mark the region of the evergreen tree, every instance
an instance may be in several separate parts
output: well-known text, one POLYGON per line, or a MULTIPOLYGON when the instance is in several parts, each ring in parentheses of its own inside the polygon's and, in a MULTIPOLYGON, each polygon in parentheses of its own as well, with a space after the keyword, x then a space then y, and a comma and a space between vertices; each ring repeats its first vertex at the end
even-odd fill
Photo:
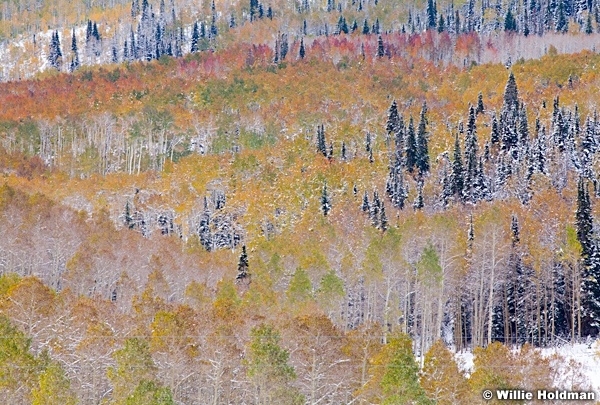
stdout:
POLYGON ((589 196, 587 184, 585 184, 584 179, 580 176, 578 183, 577 205, 576 216, 576 220, 577 238, 581 245, 582 251, 582 256, 585 262, 589 262, 593 255, 594 251, 593 219, 591 209, 591 204, 589 196))
POLYGON ((485 110, 483 101, 483 97, 482 92, 479 92, 478 95, 477 105, 476 114, 479 114, 484 113, 485 110))
POLYGON ((367 35, 371 32, 370 31, 369 25, 367 20, 365 19, 364 21, 362 33, 363 35, 367 35))
POLYGON ((206 197, 204 199, 204 211, 200 218, 197 230, 198 235, 200 240, 200 244, 209 252, 213 250, 213 240, 211 226, 211 214, 208 207, 208 201, 206 197))
POLYGON ((588 13, 586 22, 585 31, 586 34, 589 35, 593 33, 593 29, 592 24, 591 15, 592 14, 588 13))
POLYGON ((584 176, 591 177, 592 173, 591 166, 593 157, 597 150, 595 125, 591 118, 587 116, 585 127, 585 132, 581 143, 582 167, 584 176))
POLYGON ((248 271, 249 267, 248 255, 247 254, 246 247, 244 244, 242 247, 242 252, 239 259, 238 266, 238 275, 236 276, 236 280, 242 280, 248 277, 249 275, 248 271))
POLYGON ((545 166, 546 164, 546 131, 545 127, 542 127, 536 139, 536 151, 535 149, 536 157, 536 168, 540 173, 545 174, 546 172, 545 166))
POLYGON ((58 70, 59 70, 62 63, 62 54, 59 35, 57 30, 51 36, 50 48, 49 49, 48 59, 50 66, 58 70))
POLYGON ((124 220, 125 224, 125 226, 129 229, 134 229, 135 225, 131 212, 129 202, 128 200, 126 203, 124 220))
POLYGON ((520 242, 520 232, 518 220, 517 215, 516 217, 513 213, 511 221, 511 231, 512 237, 511 237, 513 248, 520 242))
POLYGON ((506 14, 505 19, 504 30, 510 32, 516 32, 517 30, 517 26, 516 21, 510 9, 509 9, 506 14))
POLYGON ((559 3, 558 10, 555 23, 555 28, 556 32, 563 33, 569 32, 568 31, 568 23, 567 16, 565 12, 564 2, 560 1, 559 3))
POLYGON ((379 228, 381 215, 380 216, 381 205, 381 201, 379 198, 378 192, 374 190, 373 195, 373 201, 370 207, 370 211, 369 214, 372 224, 375 228, 379 228))
POLYGON ((328 154, 327 151, 325 136, 324 129, 324 125, 322 125, 317 127, 317 148, 319 152, 323 154, 326 158, 328 154))
POLYGON ((386 123, 386 131, 390 134, 394 134, 398 133, 399 129, 399 125, 400 119, 398 112, 397 105, 394 99, 388 111, 388 119, 386 123))
POLYGON ((338 22, 337 32, 340 34, 342 33, 347 34, 349 33, 349 29, 345 18, 344 17, 340 15, 338 22))
POLYGON ((406 169, 411 173, 413 172, 417 162, 417 144, 413 120, 411 115, 409 123, 407 134, 406 144, 405 159, 406 169))
POLYGON ((321 199, 321 206, 323 213, 324 216, 327 216, 331 210, 331 202, 329 194, 327 188, 327 183, 325 182, 322 190, 321 199))
POLYGON ((341 159, 342 161, 346 161, 347 159, 347 154, 345 142, 342 142, 341 151, 341 159))
POLYGON ((423 187, 423 183, 424 182, 420 181, 417 186, 418 193, 416 198, 413 204, 413 208, 416 210, 421 210, 424 206, 423 187))
POLYGON ((475 203, 477 199, 475 189, 477 177, 478 165, 477 137, 475 115, 475 110, 471 104, 469 111, 469 120, 467 126, 467 131, 465 143, 465 151, 464 188, 465 197, 470 203, 475 203))
POLYGON ((519 142, 517 125, 519 116, 519 109, 518 92, 516 82, 513 74, 511 71, 504 93, 504 102, 502 108, 500 124, 500 128, 502 144, 502 149, 506 151, 513 151, 513 157, 516 157, 517 151, 512 149, 518 145, 518 140, 519 142))
POLYGON ((581 252, 583 268, 582 299, 582 313, 583 317, 582 324, 582 332, 585 334, 597 334, 600 329, 600 282, 600 256, 594 232, 591 202, 587 185, 581 176, 578 183, 576 219, 576 226, 577 238, 582 248, 581 252))
POLYGON ((191 45, 190 52, 193 53, 198 52, 199 48, 198 47, 198 42, 200 37, 198 23, 194 22, 191 39, 191 45))
POLYGON ((492 119, 491 130, 491 137, 490 142, 491 140, 492 145, 496 144, 500 142, 500 136, 497 117, 495 113, 492 119))
POLYGON ((388 220, 385 211, 385 207, 383 201, 381 202, 380 213, 379 228, 383 231, 385 232, 388 228, 388 220))
POLYGON ((429 172, 430 166, 429 160, 428 139, 428 135, 426 129, 427 120, 426 115, 427 110, 426 103, 424 103, 421 111, 416 140, 417 144, 416 165, 420 176, 424 175, 424 174, 429 172))
POLYGON ((504 94, 503 98, 504 102, 503 108, 516 111, 519 105, 518 96, 518 91, 516 81, 513 73, 511 72, 505 88, 504 94))
POLYGON ((436 27, 437 17, 437 13, 436 6, 434 0, 428 0, 427 5, 427 25, 428 29, 435 29, 436 27))
POLYGON ((370 205, 367 191, 365 190, 362 203, 361 208, 363 212, 370 212, 370 205))
POLYGON ((444 32, 446 28, 445 26, 445 22, 442 14, 440 13, 439 19, 437 27, 438 33, 440 33, 444 32))
POLYGON ((75 33, 75 29, 73 27, 72 33, 72 37, 71 50, 73 54, 73 58, 71 63, 70 70, 71 72, 74 71, 79 68, 80 64, 79 56, 78 52, 77 41, 75 33))
POLYGON ((452 194, 456 196, 460 201, 463 197, 464 183, 464 170, 462 160, 462 154, 459 137, 457 132, 455 139, 454 152, 452 168, 451 182, 451 186, 452 194))
POLYGON ((214 0, 213 0, 211 4, 211 9, 212 13, 210 31, 210 35, 214 40, 218 34, 218 30, 216 24, 216 9, 214 0))
POLYGON ((384 55, 385 54, 383 41, 381 35, 378 36, 378 40, 377 57, 382 58, 384 55))
POLYGON ((300 59, 304 59, 305 55, 305 48, 304 44, 303 39, 302 37, 301 40, 299 50, 299 55, 300 59))

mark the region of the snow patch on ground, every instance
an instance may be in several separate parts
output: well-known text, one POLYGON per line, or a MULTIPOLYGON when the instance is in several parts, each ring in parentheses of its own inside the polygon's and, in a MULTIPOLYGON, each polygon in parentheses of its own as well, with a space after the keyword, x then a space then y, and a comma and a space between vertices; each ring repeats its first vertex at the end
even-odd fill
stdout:
MULTIPOLYGON (((541 349, 542 354, 546 357, 551 357, 556 354, 565 359, 558 364, 559 371, 556 380, 556 386, 560 388, 567 387, 573 378, 577 378, 574 373, 580 374, 584 377, 586 381, 581 381, 583 387, 587 386, 590 390, 600 393, 600 340, 595 343, 566 344, 558 347, 541 349)), ((474 366, 474 356, 472 352, 468 351, 455 353, 455 358, 460 369, 468 376, 473 372, 474 366)))

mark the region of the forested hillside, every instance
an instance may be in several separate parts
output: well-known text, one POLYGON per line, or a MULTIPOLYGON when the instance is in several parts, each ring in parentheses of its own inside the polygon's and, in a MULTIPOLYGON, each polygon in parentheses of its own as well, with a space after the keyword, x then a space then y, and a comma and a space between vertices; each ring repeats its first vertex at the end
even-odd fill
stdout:
POLYGON ((595 390, 579 363, 539 350, 577 342, 587 344, 591 357, 600 356, 600 249, 597 217, 600 192, 600 123, 597 94, 600 83, 600 56, 595 53, 599 11, 596 2, 400 3, 388 1, 235 3, 139 2, 3 2, 0 17, 2 79, 0 86, 0 329, 0 396, 9 403, 222 404, 478 403, 487 388, 595 390), (454 352, 473 352, 473 368, 467 371, 454 352))

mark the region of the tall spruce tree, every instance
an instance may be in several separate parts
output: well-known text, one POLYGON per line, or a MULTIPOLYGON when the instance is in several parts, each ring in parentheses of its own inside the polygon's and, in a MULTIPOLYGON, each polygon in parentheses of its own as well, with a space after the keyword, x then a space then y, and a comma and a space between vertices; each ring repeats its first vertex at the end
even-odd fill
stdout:
POLYGON ((396 100, 393 100, 388 111, 388 119, 386 123, 386 131, 390 134, 396 134, 399 130, 399 124, 400 118, 398 112, 396 100))
POLYGON ((73 58, 71 62, 70 69, 71 72, 74 71, 79 68, 80 64, 79 54, 78 50, 77 41, 75 33, 75 29, 73 27, 72 33, 71 50, 73 54, 73 58))
POLYGON ((194 23, 192 31, 191 41, 190 52, 193 53, 198 52, 199 49, 198 44, 200 36, 199 31, 199 27, 197 22, 194 22, 194 23))
POLYGON ((49 50, 48 59, 50 66, 58 70, 59 70, 62 62, 62 54, 59 35, 58 31, 54 31, 51 36, 51 40, 49 50))
POLYGON ((418 170, 419 176, 423 176, 425 174, 429 172, 430 168, 429 156, 428 143, 428 136, 426 128, 427 122, 427 116, 426 118, 427 108, 426 103, 424 103, 420 114, 420 119, 418 127, 416 142, 417 143, 416 166, 418 170))
POLYGON ((327 158, 328 154, 325 137, 324 126, 325 125, 321 125, 317 127, 317 150, 327 158))
POLYGON ((327 183, 325 182, 322 190, 321 199, 321 208, 324 216, 327 216, 331 210, 331 201, 327 187, 327 183))
POLYGON ((436 28, 437 18, 437 14, 436 5, 434 0, 428 0, 427 5, 427 28, 430 29, 434 29, 436 28))
POLYGON ((377 57, 381 58, 384 56, 385 52, 383 41, 381 35, 379 35, 378 38, 377 57))
POLYGON ((247 256, 246 246, 244 245, 242 246, 242 250, 238 263, 238 268, 237 266, 238 273, 236 277, 236 280, 242 280, 248 277, 249 275, 248 271, 249 267, 248 254, 247 256))
POLYGON ((411 115, 409 122, 406 141, 405 154, 405 159, 406 169, 411 173, 413 172, 417 163, 417 143, 413 119, 411 115))
POLYGON ((464 182, 464 170, 462 160, 462 154, 459 137, 459 133, 457 132, 455 139, 453 162, 452 166, 451 185, 452 194, 458 199, 461 200, 463 199, 464 182))

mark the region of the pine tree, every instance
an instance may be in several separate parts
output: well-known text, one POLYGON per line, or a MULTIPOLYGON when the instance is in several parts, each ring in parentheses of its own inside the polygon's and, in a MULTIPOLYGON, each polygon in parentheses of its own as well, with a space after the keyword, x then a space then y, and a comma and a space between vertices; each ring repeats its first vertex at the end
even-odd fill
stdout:
POLYGON ((456 196, 459 200, 463 200, 464 180, 464 170, 462 160, 462 154, 459 137, 457 132, 455 139, 453 162, 452 166, 451 185, 452 194, 456 196))
POLYGON ((491 130, 491 135, 490 140, 492 144, 492 145, 496 144, 500 142, 500 134, 499 130, 497 117, 495 113, 492 119, 491 130))
POLYGON ((565 12, 564 3, 563 1, 560 1, 558 8, 558 11, 555 23, 555 28, 556 32, 563 33, 569 32, 568 31, 568 22, 567 17, 565 12))
POLYGON ((385 211, 385 207, 383 201, 381 202, 380 213, 379 227, 384 233, 388 228, 388 220, 385 211))
POLYGON ((413 204, 413 208, 416 210, 421 210, 424 206, 423 187, 423 183, 424 182, 420 181, 417 186, 418 193, 416 198, 413 204))
POLYGON ((517 215, 516 217, 513 213, 511 221, 511 231, 512 237, 511 237, 513 248, 520 242, 520 232, 518 220, 517 215))
POLYGON ((73 29, 72 32, 72 37, 71 50, 73 54, 73 58, 70 65, 70 71, 72 72, 78 69, 80 65, 79 55, 78 52, 77 41, 75 33, 75 29, 73 29))
POLYGON ((516 111, 518 108, 518 91, 516 81, 513 73, 511 72, 508 79, 505 89, 503 98, 504 102, 503 108, 516 111))
POLYGON ((198 49, 199 34, 199 30, 198 23, 194 22, 191 39, 191 43, 190 52, 193 53, 198 52, 199 48, 198 49))
POLYGON ((588 116, 586 120, 585 127, 585 132, 581 144, 582 167, 584 176, 588 177, 588 178, 592 176, 592 172, 591 167, 593 157, 597 150, 595 125, 591 118, 588 116))
POLYGON ((469 111, 469 120, 467 126, 467 132, 465 142, 465 150, 464 189, 465 197, 470 203, 475 203, 477 199, 475 190, 474 189, 476 184, 478 164, 477 137, 475 115, 475 110, 471 104, 469 111))
POLYGON ((384 55, 385 54, 383 41, 381 35, 379 35, 378 38, 378 44, 377 53, 377 57, 382 58, 384 55))
POLYGON ((576 225, 577 239, 582 247, 581 254, 583 267, 582 300, 583 313, 582 330, 584 334, 597 334, 600 329, 600 282, 600 255, 598 251, 597 241, 594 234, 593 223, 592 210, 588 187, 584 179, 580 176, 578 184, 578 188, 576 218, 576 225))
POLYGON ((591 13, 588 13, 586 21, 585 30, 585 34, 588 35, 592 34, 593 32, 593 28, 592 24, 591 13))
POLYGON ((446 30, 445 23, 444 19, 442 14, 440 13, 439 19, 438 23, 437 28, 438 33, 441 33, 445 31, 446 30))
POLYGON ((400 118, 398 112, 396 101, 394 99, 388 111, 388 119, 386 123, 386 131, 390 134, 394 134, 398 133, 399 129, 399 124, 400 118))
POLYGON ((342 161, 346 161, 347 159, 347 154, 345 142, 342 142, 341 151, 341 159, 342 161))
POLYGON ((317 127, 317 148, 319 152, 323 154, 326 158, 328 154, 327 151, 325 136, 324 129, 324 125, 322 125, 317 127))
POLYGON ((374 190, 373 195, 373 201, 370 207, 369 215, 371 220, 372 225, 376 228, 379 228, 380 224, 381 215, 380 213, 381 205, 381 201, 379 198, 378 192, 374 190))
POLYGON ((434 0, 428 0, 427 5, 427 25, 428 29, 435 29, 437 20, 437 13, 436 6, 434 0))
POLYGON ((509 9, 506 14, 505 19, 504 30, 510 32, 516 32, 517 30, 517 26, 516 21, 510 9, 509 9))
POLYGON ((322 190, 321 199, 321 206, 323 213, 324 216, 327 216, 331 210, 331 202, 329 194, 327 188, 327 183, 325 182, 322 190))
POLYGON ((216 24, 216 9, 214 0, 213 0, 211 4, 211 9, 212 13, 210 30, 211 38, 216 38, 218 34, 218 30, 216 24))
POLYGON ((301 40, 299 50, 299 55, 300 59, 304 59, 305 55, 305 48, 304 44, 303 39, 302 37, 301 40))
POLYGON ((370 31, 369 25, 367 20, 365 19, 364 21, 362 33, 363 35, 367 35, 371 32, 370 31))
POLYGON ((62 54, 59 35, 57 30, 56 32, 52 33, 49 51, 48 59, 50 66, 58 70, 59 70, 62 63, 62 54))
POLYGON ((242 252, 239 259, 238 266, 237 271, 238 269, 238 275, 236 276, 236 280, 242 280, 248 277, 249 275, 248 271, 249 267, 248 255, 247 254, 246 247, 244 244, 242 247, 242 252))
POLYGON ((135 225, 133 218, 131 215, 130 205, 128 200, 126 203, 124 220, 125 224, 128 229, 134 229, 135 225))
POLYGON ((338 22, 337 32, 340 34, 342 33, 347 34, 349 33, 349 29, 345 18, 344 17, 340 15, 338 22))
POLYGON ((585 183, 583 177, 580 177, 578 183, 577 205, 576 216, 576 220, 577 238, 581 245, 582 249, 582 256, 585 261, 589 261, 593 255, 594 249, 593 220, 591 210, 591 204, 589 196, 588 187, 585 183))
POLYGON ((417 144, 413 120, 411 115, 409 123, 407 134, 406 144, 405 159, 406 169, 411 173, 413 172, 417 162, 417 144))
POLYGON ((482 92, 479 92, 478 95, 477 105, 476 114, 479 114, 484 113, 485 110, 483 101, 483 97, 482 92))
POLYGON ((365 190, 362 202, 361 209, 364 212, 370 212, 370 205, 367 191, 365 190))
POLYGON ((426 129, 427 120, 426 115, 427 110, 426 103, 424 103, 421 111, 416 140, 417 145, 416 164, 418 170, 419 176, 421 176, 429 172, 430 166, 429 160, 428 139, 428 135, 426 129))

